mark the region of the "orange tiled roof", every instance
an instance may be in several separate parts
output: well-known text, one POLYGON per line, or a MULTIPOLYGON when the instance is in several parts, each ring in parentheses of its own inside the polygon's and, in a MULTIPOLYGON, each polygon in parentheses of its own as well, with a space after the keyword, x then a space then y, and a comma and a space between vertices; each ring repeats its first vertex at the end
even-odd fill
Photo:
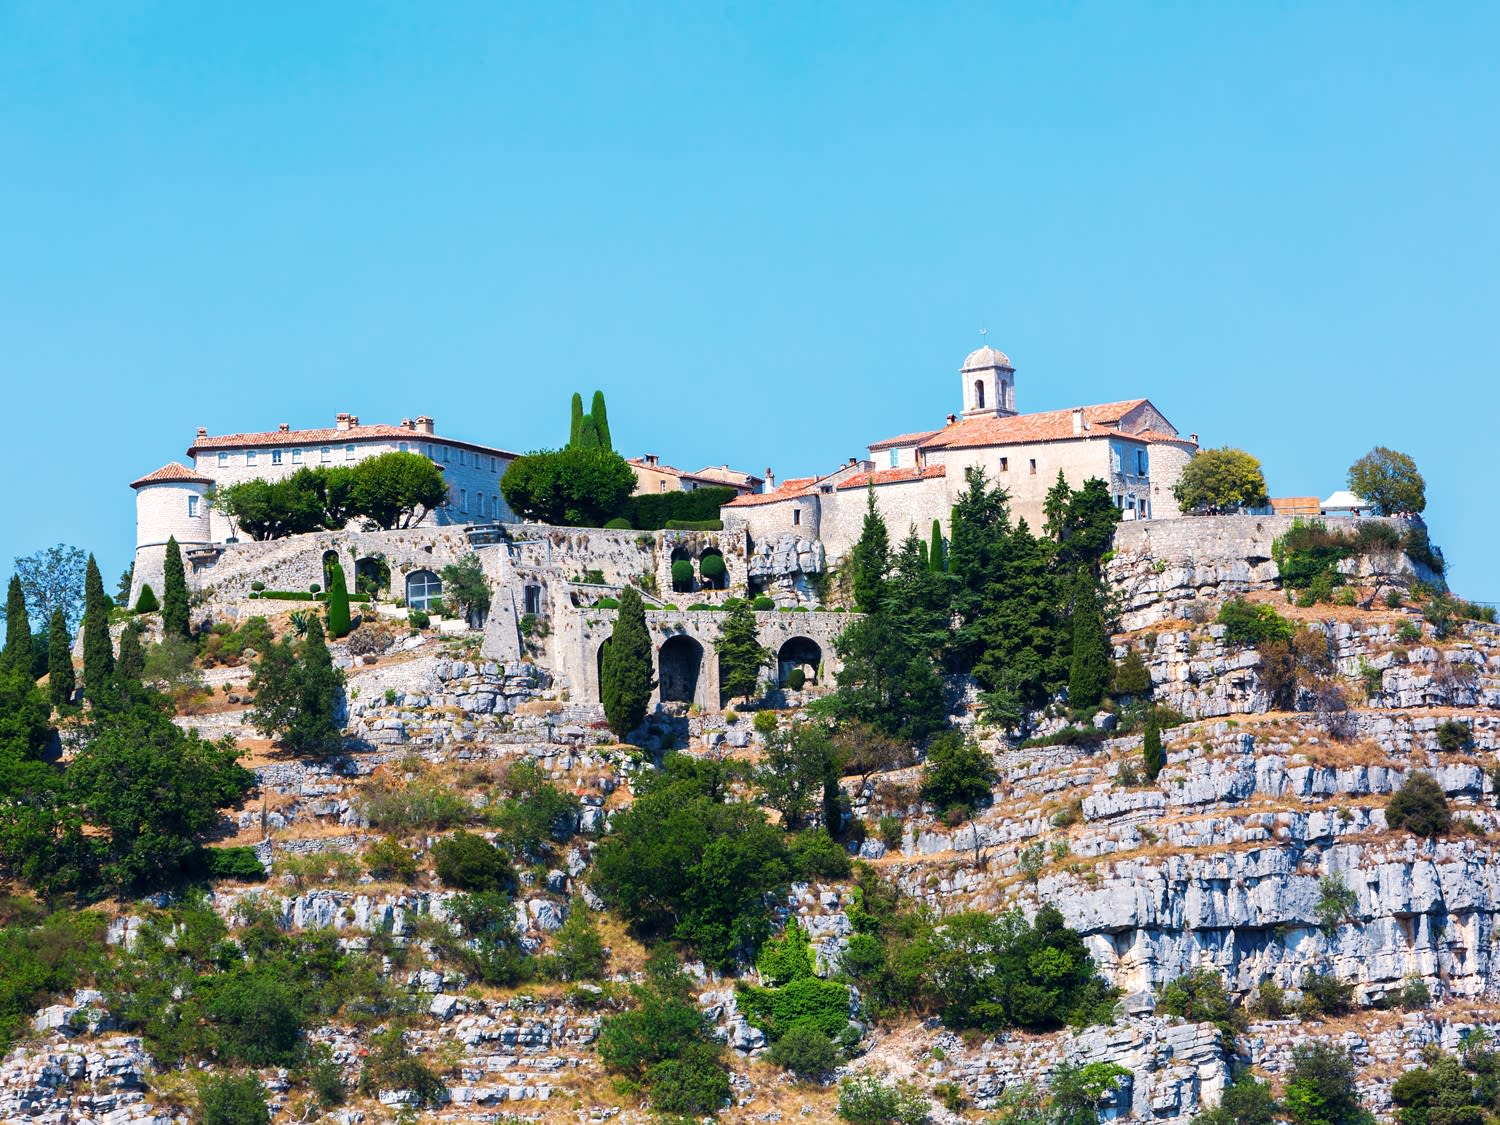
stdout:
POLYGON ((748 487, 747 478, 752 482, 760 479, 748 474, 716 467, 699 472, 690 472, 662 463, 650 464, 642 457, 627 459, 627 463, 633 467, 678 478, 706 482, 712 485, 743 488, 748 487))
POLYGON ((1197 443, 1184 436, 1156 430, 1146 430, 1133 435, 1139 439, 1151 442, 1169 442, 1195 446, 1197 443))
POLYGON ((804 494, 821 478, 819 477, 791 478, 782 482, 774 491, 766 493, 740 495, 723 507, 744 507, 755 506, 787 500, 804 494))
POLYGON ((990 416, 962 420, 936 432, 921 445, 925 448, 964 448, 1065 440, 1074 440, 1100 436, 1119 436, 1139 439, 1137 435, 1118 430, 1115 425, 1129 411, 1145 403, 1145 398, 1083 407, 1084 417, 1090 427, 1081 433, 1074 433, 1072 408, 1004 417, 990 416))
POLYGON ((169 482, 177 482, 213 484, 214 481, 177 462, 170 462, 162 467, 131 482, 130 487, 135 488, 145 485, 169 482))
POLYGON ((932 436, 938 431, 930 430, 904 434, 870 443, 867 448, 872 451, 894 447, 916 444, 932 436))
POLYGON ((198 437, 187 452, 190 457, 201 451, 300 445, 342 444, 371 440, 400 440, 441 444, 513 459, 518 455, 505 450, 389 424, 360 424, 347 429, 325 428, 230 434, 198 437))
POLYGON ((731 469, 726 466, 710 466, 699 470, 692 475, 702 479, 706 479, 737 487, 746 487, 763 482, 763 478, 751 473, 731 469))
POLYGON ((837 484, 835 488, 842 490, 924 479, 942 477, 946 475, 946 467, 941 464, 921 467, 906 467, 873 471, 849 477, 837 484))

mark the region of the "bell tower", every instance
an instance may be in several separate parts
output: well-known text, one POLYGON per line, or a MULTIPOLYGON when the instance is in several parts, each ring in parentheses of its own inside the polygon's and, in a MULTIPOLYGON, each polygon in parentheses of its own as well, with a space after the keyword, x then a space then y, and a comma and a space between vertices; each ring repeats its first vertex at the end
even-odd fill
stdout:
POLYGON ((961 368, 964 418, 989 416, 1004 417, 1016 414, 1014 379, 1015 370, 1008 356, 985 344, 967 356, 961 368))

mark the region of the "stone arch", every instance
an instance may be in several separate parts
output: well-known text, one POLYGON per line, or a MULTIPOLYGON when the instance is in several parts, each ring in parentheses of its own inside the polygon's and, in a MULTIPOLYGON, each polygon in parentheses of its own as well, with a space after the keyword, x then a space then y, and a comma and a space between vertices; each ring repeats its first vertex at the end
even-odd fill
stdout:
POLYGON ((331 548, 322 553, 322 585, 325 590, 331 585, 331 573, 333 565, 340 563, 338 552, 331 548))
POLYGON ((682 702, 691 703, 696 700, 702 667, 704 649, 701 643, 686 634, 677 634, 667 639, 658 650, 658 673, 660 698, 662 702, 682 702))
POLYGON ((385 558, 377 555, 358 558, 355 563, 355 580, 356 592, 367 594, 372 596, 389 591, 391 579, 390 567, 385 558))
POLYGON ((710 546, 703 549, 699 556, 698 565, 701 584, 704 589, 721 590, 728 588, 729 580, 727 565, 721 577, 716 580, 708 578, 703 572, 704 564, 709 558, 717 558, 720 563, 724 563, 723 553, 719 548, 710 546))
POLYGON ((602 700, 602 668, 606 650, 611 642, 611 638, 607 637, 599 645, 595 653, 596 693, 596 698, 602 700))
POLYGON ((691 548, 684 545, 679 545, 672 550, 669 562, 669 569, 672 573, 672 588, 675 593, 689 593, 698 589, 697 569, 691 548), (679 585, 675 573, 678 563, 686 563, 689 572, 689 576, 685 584, 679 585))
POLYGON ((808 683, 817 683, 819 671, 823 662, 823 652, 821 646, 810 638, 798 635, 790 638, 781 645, 777 654, 777 681, 779 685, 785 685, 792 670, 796 668, 802 669, 808 683))
POLYGON ((440 577, 430 570, 418 569, 407 574, 405 578, 405 595, 408 608, 426 611, 436 602, 441 602, 443 589, 440 577))
POLYGON ((974 383, 975 407, 980 410, 985 408, 985 389, 983 379, 976 379, 974 383))

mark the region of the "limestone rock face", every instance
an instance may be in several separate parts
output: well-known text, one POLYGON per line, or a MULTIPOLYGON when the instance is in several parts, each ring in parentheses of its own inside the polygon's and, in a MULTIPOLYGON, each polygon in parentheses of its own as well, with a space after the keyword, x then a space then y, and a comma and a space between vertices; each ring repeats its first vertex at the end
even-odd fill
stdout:
POLYGON ((812 576, 822 573, 826 564, 825 545, 819 540, 810 540, 791 534, 784 534, 778 538, 757 543, 747 562, 747 573, 750 580, 773 592, 778 601, 787 604, 810 603, 814 600, 810 580, 812 576))

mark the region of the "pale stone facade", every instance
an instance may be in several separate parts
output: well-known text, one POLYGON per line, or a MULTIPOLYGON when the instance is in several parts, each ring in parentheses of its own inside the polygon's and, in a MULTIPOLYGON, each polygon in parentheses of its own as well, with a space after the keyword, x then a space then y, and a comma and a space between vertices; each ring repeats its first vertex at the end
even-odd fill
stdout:
POLYGON ((649 453, 640 457, 627 459, 637 478, 636 495, 688 491, 712 487, 729 487, 735 489, 737 495, 753 494, 759 491, 764 481, 753 474, 731 469, 727 466, 707 467, 697 472, 689 472, 661 463, 658 455, 649 453))

